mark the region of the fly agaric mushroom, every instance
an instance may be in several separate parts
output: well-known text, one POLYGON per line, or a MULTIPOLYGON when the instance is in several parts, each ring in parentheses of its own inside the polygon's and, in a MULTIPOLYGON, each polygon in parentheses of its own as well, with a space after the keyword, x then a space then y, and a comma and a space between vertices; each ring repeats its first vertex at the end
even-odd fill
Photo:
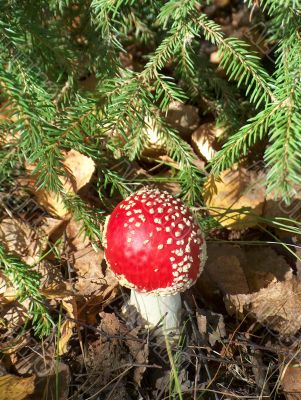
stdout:
POLYGON ((180 293, 192 286, 202 271, 206 257, 206 247, 203 235, 191 212, 180 199, 176 199, 167 192, 156 189, 143 188, 119 203, 112 213, 107 219, 104 234, 105 257, 109 266, 118 279, 120 284, 131 289, 130 304, 134 306, 149 326, 155 326, 163 320, 163 332, 177 332, 180 326, 181 312, 181 300, 180 293))

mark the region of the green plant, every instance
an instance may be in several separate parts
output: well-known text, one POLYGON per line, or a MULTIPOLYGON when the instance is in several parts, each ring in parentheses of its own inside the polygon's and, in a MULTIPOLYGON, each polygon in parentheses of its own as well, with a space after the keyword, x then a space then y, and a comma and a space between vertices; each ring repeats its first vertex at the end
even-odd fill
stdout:
MULTIPOLYGON (((3 0, 0 21, 0 89, 8 119, 0 121, 0 191, 7 191, 18 173, 24 173, 24 165, 33 164, 37 190, 43 188, 61 195, 66 206, 83 225, 87 236, 96 241, 100 240, 99 225, 102 213, 90 207, 77 194, 71 195, 65 192, 60 177, 66 175, 63 159, 64 150, 74 149, 92 158, 97 166, 97 186, 100 202, 118 191, 124 198, 131 189, 131 179, 126 177, 122 167, 117 171, 111 168, 114 162, 125 160, 127 164, 140 158, 147 139, 146 130, 150 124, 157 130, 169 156, 174 162, 165 165, 172 169, 174 180, 180 183, 182 189, 181 196, 190 206, 200 204, 204 173, 195 164, 196 158, 190 146, 166 121, 165 115, 171 102, 175 101, 207 104, 203 112, 213 114, 217 122, 227 128, 229 136, 224 146, 211 163, 212 173, 217 174, 247 154, 252 144, 266 136, 270 139, 265 155, 268 188, 288 200, 292 196, 294 185, 300 182, 300 57, 300 1, 292 0, 248 2, 249 7, 257 10, 265 16, 268 29, 267 40, 276 45, 274 72, 270 75, 261 64, 260 59, 244 41, 225 35, 219 25, 206 15, 206 5, 211 1, 182 0, 156 1, 128 0, 51 0, 29 1, 3 0), (227 78, 222 78, 209 62, 203 48, 205 40, 218 48, 220 55, 220 67, 226 71, 227 78), (84 90, 80 85, 80 79, 90 74, 95 75, 97 80, 96 90, 84 90), (122 61, 134 47, 139 50, 133 67, 129 68, 122 61), (246 123, 243 116, 252 115, 246 123)), ((157 181, 154 175, 150 182, 157 181)))
POLYGON ((21 303, 27 299, 30 301, 28 313, 31 318, 36 334, 41 336, 48 335, 53 322, 47 309, 43 302, 44 299, 39 290, 40 286, 40 275, 29 266, 13 255, 5 252, 4 248, 0 244, 0 268, 5 274, 10 281, 11 281, 17 292, 17 298, 21 303))
MULTIPOLYGON (((301 119, 301 76, 300 63, 301 59, 300 18, 301 3, 297 1, 278 1, 264 0, 259 2, 261 10, 268 15, 268 28, 264 38, 271 44, 276 44, 274 72, 270 77, 265 72, 262 76, 264 81, 258 86, 253 88, 249 86, 248 90, 257 106, 262 105, 257 113, 233 135, 229 139, 222 149, 212 161, 213 172, 217 173, 230 166, 248 152, 249 148, 258 140, 266 136, 269 142, 264 155, 264 160, 268 171, 267 176, 267 191, 274 192, 276 196, 283 197, 288 203, 294 192, 294 187, 300 183, 300 167, 301 139, 300 133, 301 119)), ((249 6, 253 6, 253 2, 249 2, 249 6)))

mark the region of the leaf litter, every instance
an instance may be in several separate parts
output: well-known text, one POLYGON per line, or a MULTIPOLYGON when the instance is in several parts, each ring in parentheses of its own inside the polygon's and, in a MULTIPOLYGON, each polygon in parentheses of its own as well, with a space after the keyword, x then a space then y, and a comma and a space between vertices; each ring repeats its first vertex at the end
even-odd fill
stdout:
MULTIPOLYGON (((205 217, 215 216, 220 224, 219 229, 208 234, 208 258, 205 269, 194 288, 184 295, 183 334, 179 343, 166 345, 155 340, 151 331, 143 329, 135 315, 127 319, 122 310, 127 298, 120 294, 118 283, 107 266, 101 245, 97 249, 82 233, 82 225, 67 212, 60 197, 43 189, 36 193, 38 224, 28 221, 26 213, 9 213, 0 219, 0 242, 41 275, 41 291, 56 324, 50 335, 42 341, 34 336, 28 321, 29 301, 19 302, 15 290, 5 275, 0 271, 0 330, 1 334, 0 385, 0 400, 16 399, 41 400, 46 393, 50 399, 90 399, 123 400, 176 398, 176 381, 180 388, 182 398, 189 399, 246 398, 279 399, 285 396, 287 400, 301 399, 300 334, 301 285, 294 265, 271 244, 246 246, 243 238, 250 233, 257 243, 263 235, 257 226, 259 218, 287 216, 288 207, 273 200, 271 195, 266 196, 263 184, 265 177, 262 170, 238 165, 222 174, 221 180, 208 179, 204 193, 209 212, 205 217), (40 219, 39 213, 42 208, 45 212, 40 219)), ((179 130, 183 138, 192 144, 199 158, 195 164, 201 170, 220 146, 218 138, 224 133, 211 122, 201 122, 198 107, 176 103, 171 105, 168 118, 171 125, 179 130)), ((95 169, 94 161, 75 150, 65 151, 66 177, 60 177, 66 193, 77 193, 91 182, 95 169)), ((179 183, 172 181, 172 171, 161 168, 156 176, 164 178, 158 185, 178 195, 180 191, 179 183)), ((134 175, 149 178, 154 174, 143 161, 130 164, 134 175)), ((167 164, 173 162, 165 153, 165 149, 160 149, 160 161, 167 164)), ((237 15, 237 27, 243 31, 242 20, 245 15, 237 15)), ((32 175, 25 180, 34 186, 36 177, 32 175)), ((216 7, 227 7, 227 2, 216 2, 216 7)), ((106 206, 118 201, 109 197, 106 206)), ((298 192, 292 208, 299 204, 298 192)), ((272 230, 271 234, 280 236, 279 230, 272 230)), ((34 166, 27 166, 27 173, 32 172, 34 166)))
MULTIPOLYGON (((58 325, 52 335, 42 342, 32 336, 30 329, 20 335, 20 328, 28 319, 28 302, 19 303, 14 289, 5 275, 0 273, 1 331, 4 339, 3 360, 7 368, 3 380, 4 393, 11 398, 20 398, 18 382, 24 382, 24 398, 39 400, 45 390, 54 397, 58 379, 60 383, 60 399, 65 400, 73 392, 79 399, 98 395, 104 399, 130 399, 134 392, 146 396, 149 392, 153 398, 164 398, 174 383, 174 371, 170 369, 170 360, 165 346, 155 341, 151 333, 137 323, 137 318, 127 319, 121 310, 126 299, 120 293, 117 281, 107 267, 101 246, 97 250, 82 232, 82 225, 69 216, 65 220, 44 216, 37 227, 13 215, 2 219, 0 225, 1 240, 4 246, 41 274, 41 291, 58 325), (10 382, 16 382, 16 389, 8 388, 10 382)), ((271 398, 274 387, 288 399, 298 399, 300 373, 298 352, 292 353, 291 346, 299 342, 301 294, 300 283, 288 258, 270 245, 248 246, 239 242, 247 231, 235 230, 233 224, 228 231, 236 240, 235 244, 219 242, 218 231, 213 242, 208 241, 208 258, 205 269, 195 287, 184 296, 187 300, 184 316, 185 333, 181 344, 171 348, 181 390, 185 396, 201 393, 211 396, 220 392, 230 397, 261 395, 271 398)))

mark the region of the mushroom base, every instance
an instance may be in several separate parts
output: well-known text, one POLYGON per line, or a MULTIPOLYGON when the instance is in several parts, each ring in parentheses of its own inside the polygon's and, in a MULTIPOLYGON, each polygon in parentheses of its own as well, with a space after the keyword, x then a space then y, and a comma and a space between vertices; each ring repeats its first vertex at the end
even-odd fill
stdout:
POLYGON ((179 293, 168 296, 160 296, 152 294, 147 294, 136 291, 132 289, 129 304, 135 307, 145 322, 146 325, 150 327, 160 326, 165 334, 178 334, 181 320, 181 297, 179 293))

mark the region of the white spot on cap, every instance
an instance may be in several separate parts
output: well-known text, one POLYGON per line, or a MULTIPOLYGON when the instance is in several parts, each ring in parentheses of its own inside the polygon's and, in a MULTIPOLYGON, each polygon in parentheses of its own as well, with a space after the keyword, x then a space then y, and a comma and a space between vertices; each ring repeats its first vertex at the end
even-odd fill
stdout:
POLYGON ((141 223, 140 222, 136 222, 135 225, 136 227, 140 227, 141 225, 141 223))
POLYGON ((124 224, 125 229, 128 225, 127 223, 124 223, 124 224))
POLYGON ((153 208, 149 210, 150 215, 151 214, 155 214, 153 213, 155 212, 153 208))
POLYGON ((158 208, 158 213, 163 213, 163 208, 159 207, 161 208, 158 208))
POLYGON ((129 216, 133 215, 132 214, 132 212, 131 211, 127 211, 126 215, 129 216))
POLYGON ((164 244, 159 244, 158 247, 159 251, 161 248, 162 250, 164 246, 162 245, 164 244))
POLYGON ((168 244, 172 244, 173 241, 172 238, 168 238, 166 243, 168 244))
POLYGON ((163 221, 159 218, 155 218, 154 221, 156 223, 161 224, 162 222, 163 221))
POLYGON ((143 241, 143 244, 145 244, 149 243, 149 240, 147 239, 143 241))
POLYGON ((181 236, 181 232, 177 231, 176 230, 175 235, 176 237, 180 237, 181 236))
POLYGON ((132 216, 129 220, 129 222, 133 222, 134 220, 134 218, 132 216))
POLYGON ((129 243, 133 240, 130 238, 128 238, 127 241, 129 243))
POLYGON ((170 227, 166 227, 165 230, 167 232, 171 232, 171 228, 170 227))

